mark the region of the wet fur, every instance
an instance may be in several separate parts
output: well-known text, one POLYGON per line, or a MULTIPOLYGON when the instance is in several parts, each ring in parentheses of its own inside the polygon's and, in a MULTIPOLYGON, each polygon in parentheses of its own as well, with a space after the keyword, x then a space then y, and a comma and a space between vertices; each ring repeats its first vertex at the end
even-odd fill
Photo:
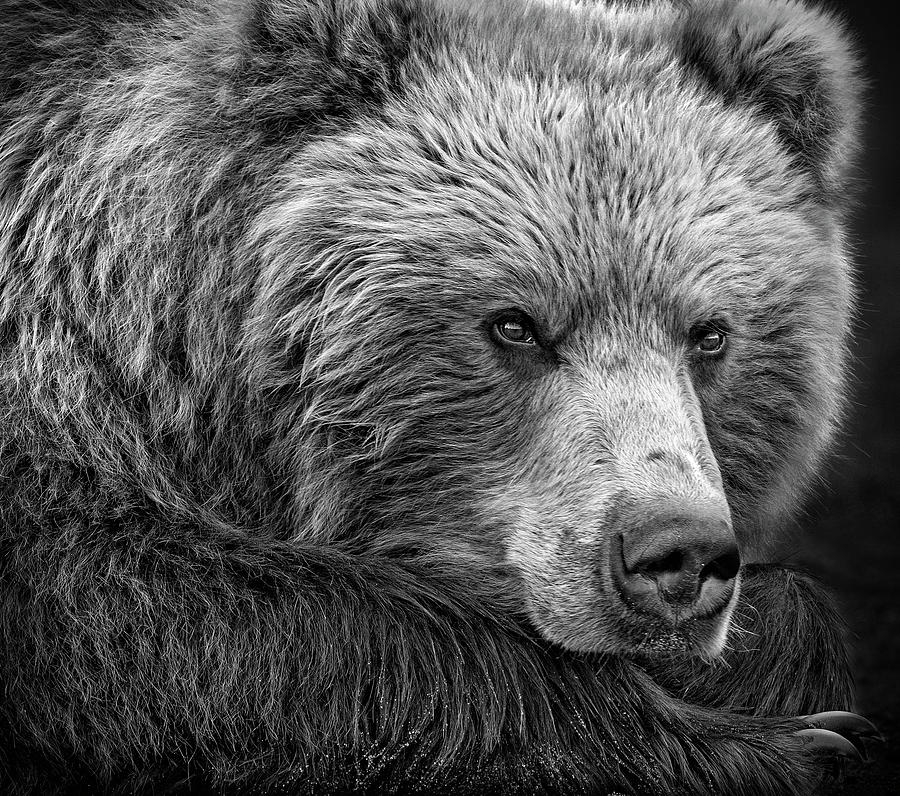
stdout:
MULTIPOLYGON (((482 12, 464 3, 364 2, 223 4, 215 15, 186 3, 40 3, 0 2, 0 642, 0 784, 18 794, 93 786, 123 792, 165 788, 324 791, 562 791, 794 793, 814 788, 823 766, 801 750, 790 714, 846 707, 851 695, 839 623, 823 591, 806 577, 777 567, 746 570, 731 648, 717 666, 675 661, 652 676, 626 658, 577 656, 550 647, 521 623, 517 596, 494 588, 505 578, 500 522, 492 525, 466 501, 472 484, 492 479, 490 448, 453 448, 454 425, 426 426, 436 401, 452 399, 461 419, 482 411, 477 390, 452 396, 447 373, 403 352, 403 306, 377 267, 354 280, 324 257, 299 281, 290 263, 310 243, 292 223, 294 211, 319 212, 334 245, 365 245, 337 210, 327 169, 297 176, 288 167, 316 146, 322 163, 341 159, 347 147, 328 142, 378 114, 429 67, 430 53, 490 40, 488 59, 538 71, 557 61, 582 71, 597 29, 571 20, 562 6, 499 3, 482 12), (359 320, 375 324, 381 347, 375 355, 354 346, 359 320), (420 465, 426 453, 459 472, 460 486, 420 465)), ((837 88, 829 70, 846 71, 787 36, 788 63, 737 52, 725 70, 712 43, 733 21, 702 5, 684 12, 663 5, 619 26, 617 36, 640 53, 680 65, 694 97, 740 110, 740 124, 790 178, 787 196, 840 249, 843 183, 853 136, 854 88, 837 88), (783 75, 807 75, 798 91, 816 94, 800 114, 783 75)), ((787 514, 811 477, 842 404, 841 358, 824 355, 790 324, 821 297, 804 295, 790 276, 766 287, 765 333, 773 359, 756 357, 749 401, 711 430, 731 503, 753 541, 775 532, 766 521, 787 514)), ((748 3, 739 7, 782 16, 839 49, 830 24, 796 4, 748 3)), ((545 241, 512 212, 479 221, 507 229, 510 251, 545 241)), ((850 305, 849 287, 842 282, 831 289, 842 322, 850 305)), ((405 287, 439 303, 441 296, 412 277, 405 287)), ((434 140, 419 140, 417 156, 443 157, 434 140)))

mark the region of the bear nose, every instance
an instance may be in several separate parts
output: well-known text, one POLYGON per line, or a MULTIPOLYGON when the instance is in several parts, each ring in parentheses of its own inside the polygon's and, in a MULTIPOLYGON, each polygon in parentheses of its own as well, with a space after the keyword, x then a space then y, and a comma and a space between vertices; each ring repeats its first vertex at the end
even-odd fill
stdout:
POLYGON ((740 566, 740 557, 735 537, 725 510, 714 506, 659 505, 648 511, 643 511, 639 522, 628 525, 620 538, 620 547, 613 545, 613 577, 627 603, 637 610, 666 615, 711 615, 725 607, 733 594, 735 582, 740 566))

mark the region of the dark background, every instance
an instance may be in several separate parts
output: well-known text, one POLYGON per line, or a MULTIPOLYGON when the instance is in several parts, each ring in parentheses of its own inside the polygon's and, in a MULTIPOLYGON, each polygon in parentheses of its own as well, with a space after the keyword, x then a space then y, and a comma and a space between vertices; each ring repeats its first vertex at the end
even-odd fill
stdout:
POLYGON ((870 764, 850 771, 835 794, 900 794, 900 106, 900 45, 896 33, 898 6, 886 0, 846 0, 826 4, 846 17, 858 39, 870 84, 865 116, 865 151, 861 167, 862 191, 853 226, 861 299, 853 349, 853 401, 849 421, 827 475, 828 484, 810 501, 794 558, 815 572, 833 588, 850 629, 857 688, 857 709, 876 723, 887 739, 870 764))

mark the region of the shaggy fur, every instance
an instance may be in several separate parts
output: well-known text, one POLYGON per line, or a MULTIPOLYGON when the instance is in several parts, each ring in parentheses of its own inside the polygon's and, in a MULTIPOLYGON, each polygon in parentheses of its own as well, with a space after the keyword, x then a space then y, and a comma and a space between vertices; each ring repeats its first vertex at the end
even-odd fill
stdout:
POLYGON ((745 561, 764 561, 815 472, 842 410, 844 343, 852 297, 842 226, 856 125, 858 78, 838 22, 789 0, 639 4, 437 0, 261 0, 254 2, 1 0, 0 13, 0 656, 0 786, 19 794, 83 788, 332 792, 651 792, 801 793, 813 789, 828 766, 792 715, 848 706, 849 682, 839 623, 823 591, 805 576, 774 566, 745 567, 724 655, 728 616, 666 634, 622 608, 605 563, 621 517, 662 495, 727 504, 745 561), (540 344, 524 350, 498 346, 489 330, 512 307, 533 317, 540 344), (690 332, 709 321, 729 332, 728 355, 715 364, 689 354, 690 332))

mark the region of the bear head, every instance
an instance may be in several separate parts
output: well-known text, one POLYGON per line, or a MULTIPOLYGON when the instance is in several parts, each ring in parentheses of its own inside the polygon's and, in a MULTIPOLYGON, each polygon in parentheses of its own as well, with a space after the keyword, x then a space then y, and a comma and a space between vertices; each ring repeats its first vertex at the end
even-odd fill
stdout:
POLYGON ((843 228, 858 115, 859 77, 843 28, 831 15, 790 0, 638 4, 408 0, 269 1, 255 5, 243 28, 248 63, 269 75, 255 102, 258 116, 295 151, 279 175, 276 195, 256 221, 246 254, 261 263, 262 278, 248 326, 255 390, 277 398, 278 449, 291 476, 296 533, 371 554, 415 559, 420 565, 462 570, 518 610, 547 639, 573 650, 654 654, 675 649, 713 657, 722 650, 739 588, 739 563, 768 556, 816 472, 842 411, 846 340, 853 293, 843 228))

